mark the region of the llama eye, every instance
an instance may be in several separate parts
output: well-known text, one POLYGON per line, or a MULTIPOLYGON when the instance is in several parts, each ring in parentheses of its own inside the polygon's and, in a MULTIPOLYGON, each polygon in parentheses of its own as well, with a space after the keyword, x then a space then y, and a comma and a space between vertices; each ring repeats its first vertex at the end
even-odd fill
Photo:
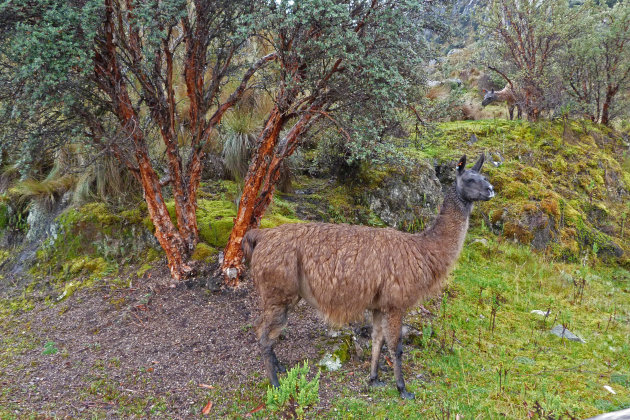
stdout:
POLYGON ((467 179, 465 182, 468 184, 470 184, 474 182, 474 180, 472 179, 467 179))

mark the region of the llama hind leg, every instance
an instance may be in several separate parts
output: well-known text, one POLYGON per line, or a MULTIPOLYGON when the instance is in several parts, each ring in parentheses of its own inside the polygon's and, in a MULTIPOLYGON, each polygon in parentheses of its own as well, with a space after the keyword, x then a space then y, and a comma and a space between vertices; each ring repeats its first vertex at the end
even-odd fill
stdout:
POLYGON ((286 371, 279 363, 273 348, 283 327, 287 324, 287 306, 281 305, 272 305, 265 308, 261 316, 259 324, 257 328, 257 332, 263 360, 271 385, 275 387, 279 386, 277 374, 286 371))
POLYGON ((390 354, 390 355, 394 361, 394 371, 397 388, 401 397, 404 399, 414 399, 415 395, 407 391, 403 377, 402 370, 402 340, 401 336, 402 320, 402 314, 397 311, 393 311, 386 314, 385 336, 390 354))
POLYGON ((372 331, 372 354, 370 375, 368 385, 376 387, 383 386, 386 384, 378 378, 378 364, 381 351, 385 338, 384 339, 383 324, 383 313, 378 310, 373 310, 372 313, 373 322, 372 331))

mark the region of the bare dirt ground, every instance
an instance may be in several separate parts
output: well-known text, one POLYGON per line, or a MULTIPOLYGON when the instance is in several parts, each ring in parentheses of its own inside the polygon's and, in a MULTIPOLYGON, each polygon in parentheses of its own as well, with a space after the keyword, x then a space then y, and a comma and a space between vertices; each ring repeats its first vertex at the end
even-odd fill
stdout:
MULTIPOLYGON (((156 286, 168 278, 166 270, 161 268, 136 281, 129 287, 112 289, 108 287, 80 290, 60 303, 38 303, 34 309, 12 318, 2 329, 6 345, 16 346, 9 359, 0 364, 0 407, 20 418, 34 415, 39 418, 143 418, 160 416, 171 418, 198 418, 203 407, 212 402, 210 417, 243 417, 264 402, 268 382, 265 375, 252 325, 259 312, 257 295, 249 279, 237 290, 210 291, 198 282, 173 288, 156 286)), ((279 358, 288 368, 306 359, 314 366, 324 350, 331 351, 335 341, 326 333, 329 329, 313 309, 302 302, 290 313, 287 337, 276 346, 279 358)), ((344 367, 344 388, 363 390, 368 371, 366 356, 355 356, 344 367)), ((339 381, 324 373, 321 379, 319 412, 324 414, 339 388, 339 381)))

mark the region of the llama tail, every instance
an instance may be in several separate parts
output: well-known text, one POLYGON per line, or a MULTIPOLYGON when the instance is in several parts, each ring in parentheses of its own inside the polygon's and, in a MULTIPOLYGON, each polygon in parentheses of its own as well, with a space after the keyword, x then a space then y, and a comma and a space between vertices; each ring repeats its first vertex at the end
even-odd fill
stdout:
POLYGON ((257 229, 252 229, 245 234, 243 238, 241 246, 244 254, 244 256, 247 262, 251 261, 251 258, 258 241, 261 238, 262 234, 261 230, 257 229))

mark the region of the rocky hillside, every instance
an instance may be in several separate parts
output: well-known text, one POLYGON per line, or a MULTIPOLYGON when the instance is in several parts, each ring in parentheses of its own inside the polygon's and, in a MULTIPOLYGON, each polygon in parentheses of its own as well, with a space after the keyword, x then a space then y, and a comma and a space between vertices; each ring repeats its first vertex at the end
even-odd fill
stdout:
POLYGON ((497 192, 497 198, 481 205, 474 223, 484 226, 503 239, 525 244, 555 259, 572 262, 595 258, 614 262, 629 267, 630 235, 627 224, 630 211, 630 145, 628 136, 587 122, 557 123, 543 122, 535 124, 502 120, 443 123, 426 138, 421 140, 418 148, 409 150, 410 155, 433 159, 443 182, 451 176, 448 165, 463 153, 473 155, 483 151, 490 157, 491 163, 486 171, 497 192))

